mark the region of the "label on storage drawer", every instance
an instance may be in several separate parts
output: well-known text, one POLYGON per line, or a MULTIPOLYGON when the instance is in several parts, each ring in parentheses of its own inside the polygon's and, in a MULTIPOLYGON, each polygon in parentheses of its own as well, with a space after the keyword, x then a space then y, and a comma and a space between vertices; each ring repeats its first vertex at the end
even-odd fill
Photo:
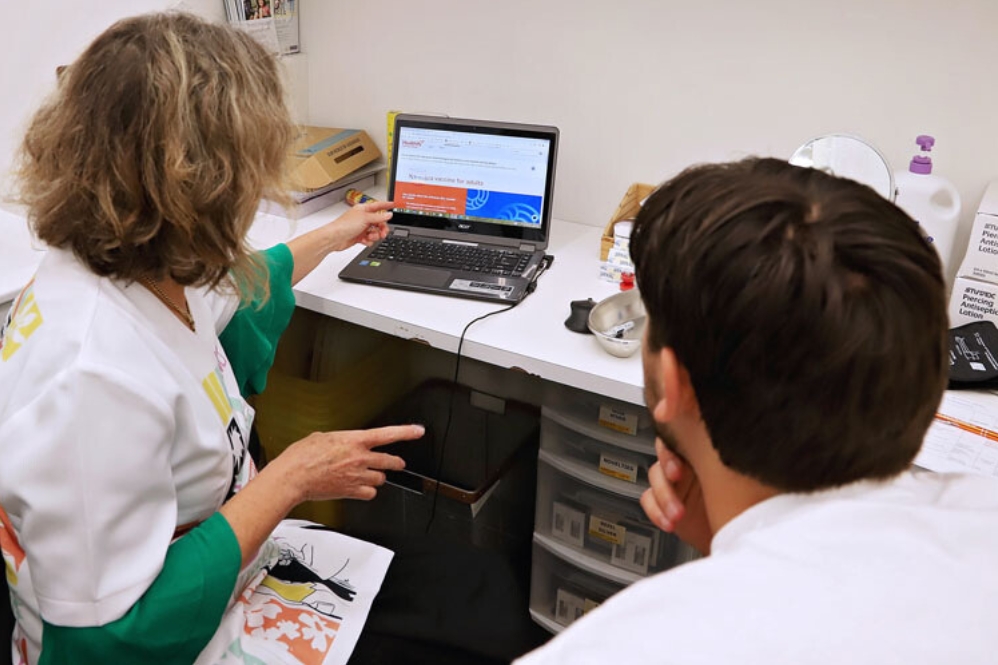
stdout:
POLYGON ((551 530, 552 536, 578 547, 584 547, 585 513, 566 504, 555 500, 553 504, 551 530))
POLYGON ((637 435, 638 414, 634 413, 630 413, 618 407, 604 404, 600 406, 598 424, 603 427, 626 434, 637 435))
POLYGON ((594 515, 589 519, 589 535, 600 539, 615 545, 624 545, 626 536, 626 527, 609 521, 594 515))
POLYGON ((613 456, 604 452, 600 454, 599 472, 612 477, 632 483, 637 483, 638 466, 636 463, 613 456))
POLYGON ((614 545, 611 557, 611 564, 641 574, 647 574, 652 553, 653 538, 632 532, 626 534, 624 545, 614 545))
POLYGON ((562 625, 567 626, 580 617, 586 612, 586 601, 579 596, 560 588, 556 592, 555 615, 555 620, 562 625))

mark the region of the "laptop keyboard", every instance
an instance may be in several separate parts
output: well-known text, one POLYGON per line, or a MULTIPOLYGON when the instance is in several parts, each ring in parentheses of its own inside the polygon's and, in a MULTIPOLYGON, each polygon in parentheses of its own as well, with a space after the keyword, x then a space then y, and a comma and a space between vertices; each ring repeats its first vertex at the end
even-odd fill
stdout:
POLYGON ((423 240, 393 236, 389 236, 381 241, 367 258, 371 260, 396 261, 414 265, 419 265, 505 276, 521 276, 527 267, 532 253, 510 250, 487 249, 476 246, 423 240))

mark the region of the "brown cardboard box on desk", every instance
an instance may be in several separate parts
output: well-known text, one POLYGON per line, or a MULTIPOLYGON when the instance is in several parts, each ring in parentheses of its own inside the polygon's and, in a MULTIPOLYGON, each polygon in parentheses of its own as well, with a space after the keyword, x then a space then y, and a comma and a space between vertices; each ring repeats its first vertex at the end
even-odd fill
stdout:
POLYGON ((614 242, 614 225, 619 221, 633 219, 640 209, 640 203, 655 190, 657 186, 641 183, 635 183, 630 186, 604 230, 601 240, 600 255, 600 261, 607 261, 609 251, 614 242))
POLYGON ((384 163, 375 163, 382 155, 370 137, 363 130, 301 126, 288 156, 289 181, 296 204, 292 210, 286 210, 267 200, 261 204, 261 211, 269 214, 302 217, 343 200, 346 190, 351 187, 361 189, 374 185, 377 173, 384 169, 384 163))

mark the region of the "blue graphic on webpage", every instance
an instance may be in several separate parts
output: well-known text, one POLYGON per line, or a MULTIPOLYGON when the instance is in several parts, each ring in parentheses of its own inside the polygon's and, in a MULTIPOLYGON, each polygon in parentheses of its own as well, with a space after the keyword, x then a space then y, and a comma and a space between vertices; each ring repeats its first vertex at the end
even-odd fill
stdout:
POLYGON ((541 220, 541 209, 543 198, 539 196, 483 190, 474 190, 467 190, 466 213, 469 217, 494 219, 523 224, 539 225, 541 220))

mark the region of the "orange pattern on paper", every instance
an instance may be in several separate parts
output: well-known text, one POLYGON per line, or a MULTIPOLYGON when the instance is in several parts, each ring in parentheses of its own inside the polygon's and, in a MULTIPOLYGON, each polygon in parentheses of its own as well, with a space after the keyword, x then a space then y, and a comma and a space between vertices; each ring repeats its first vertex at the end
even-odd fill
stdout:
POLYGON ((244 628, 245 633, 252 636, 260 630, 270 637, 286 645, 290 653, 303 665, 321 665, 331 650, 341 623, 306 608, 298 607, 289 607, 275 600, 267 602, 261 605, 247 608, 247 615, 257 615, 245 623, 244 628))

